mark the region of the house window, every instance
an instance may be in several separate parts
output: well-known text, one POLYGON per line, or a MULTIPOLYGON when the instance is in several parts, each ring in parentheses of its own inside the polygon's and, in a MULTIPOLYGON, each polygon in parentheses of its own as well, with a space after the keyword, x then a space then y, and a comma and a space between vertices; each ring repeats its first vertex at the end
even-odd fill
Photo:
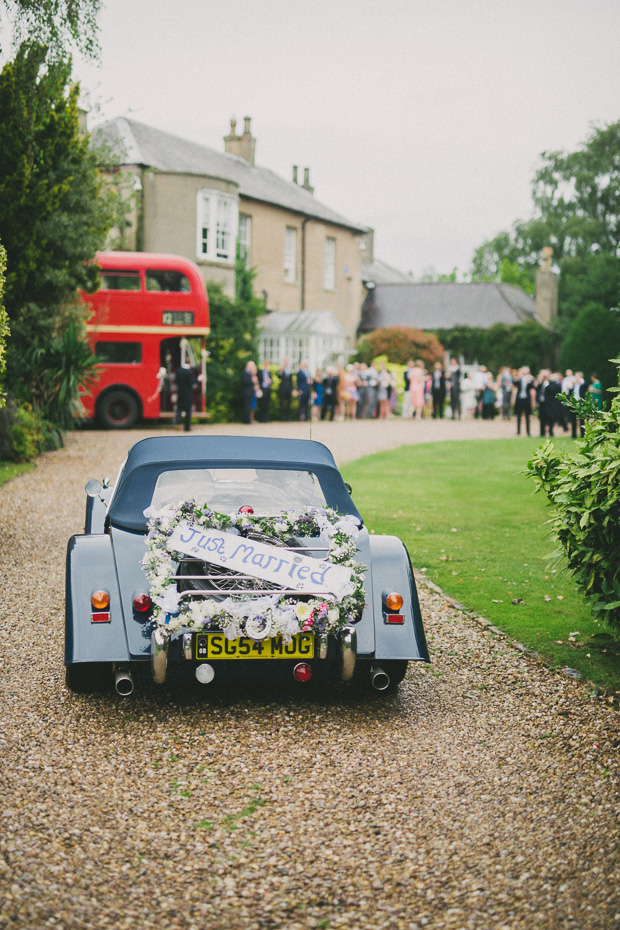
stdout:
POLYGON ((296 279, 296 264, 297 242, 297 228, 287 226, 285 231, 284 250, 284 282, 295 283, 296 279))
POLYGON ((331 237, 327 237, 325 241, 324 258, 324 289, 330 291, 335 291, 335 262, 336 240, 331 237))
POLYGON ((198 258, 214 261, 220 261, 233 262, 235 257, 235 246, 237 235, 237 200, 233 197, 226 195, 214 190, 203 189, 198 192, 197 203, 197 252, 198 258))
POLYGON ((248 266, 250 265, 251 245, 251 216, 243 213, 239 214, 239 251, 241 260, 248 266))

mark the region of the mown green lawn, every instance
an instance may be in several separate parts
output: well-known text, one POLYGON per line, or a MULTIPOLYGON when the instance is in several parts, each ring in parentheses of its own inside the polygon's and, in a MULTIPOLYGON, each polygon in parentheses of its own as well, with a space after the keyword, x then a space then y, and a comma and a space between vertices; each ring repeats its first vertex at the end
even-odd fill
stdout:
MULTIPOLYGON (((542 494, 534 494, 534 483, 524 475, 525 464, 541 440, 523 437, 515 440, 445 442, 410 446, 360 459, 342 468, 346 480, 353 486, 353 497, 371 531, 399 536, 406 544, 417 572, 424 573, 448 594, 543 656, 554 666, 576 668, 586 678, 610 690, 620 690, 620 636, 614 638, 603 624, 594 620, 562 562, 549 564, 556 545, 549 537, 549 510, 542 494)), ((557 443, 571 445, 574 441, 561 437, 557 443)))

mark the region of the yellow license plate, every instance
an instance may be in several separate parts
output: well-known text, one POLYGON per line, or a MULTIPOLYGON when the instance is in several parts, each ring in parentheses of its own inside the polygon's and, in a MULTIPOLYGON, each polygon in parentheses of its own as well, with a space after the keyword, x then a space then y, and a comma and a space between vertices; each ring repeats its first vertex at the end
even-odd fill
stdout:
POLYGON ((200 660, 239 659, 309 659, 314 657, 314 635, 310 633, 304 633, 293 636, 290 642, 286 643, 282 636, 256 641, 247 637, 230 640, 222 633, 209 633, 196 635, 196 658, 200 660))

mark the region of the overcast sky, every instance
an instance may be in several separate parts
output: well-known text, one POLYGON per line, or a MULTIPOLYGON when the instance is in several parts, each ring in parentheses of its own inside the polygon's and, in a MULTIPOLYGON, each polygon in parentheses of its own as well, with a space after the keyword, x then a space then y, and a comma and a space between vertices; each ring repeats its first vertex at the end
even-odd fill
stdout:
POLYGON ((103 119, 124 115, 222 151, 231 118, 252 117, 257 162, 290 180, 293 164, 310 169, 316 197, 351 220, 374 227, 377 257, 417 277, 431 265, 439 272, 468 271, 475 246, 531 212, 530 183, 542 150, 575 149, 586 139, 592 127, 620 119, 620 0, 302 0, 104 0, 99 68, 76 61, 76 74, 98 112, 90 115, 89 129, 103 119))

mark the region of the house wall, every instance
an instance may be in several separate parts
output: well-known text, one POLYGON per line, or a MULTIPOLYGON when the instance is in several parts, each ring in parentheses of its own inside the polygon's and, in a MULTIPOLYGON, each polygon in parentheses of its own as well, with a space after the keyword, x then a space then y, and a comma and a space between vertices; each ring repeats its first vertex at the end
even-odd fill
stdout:
POLYGON ((197 256, 197 194, 202 187, 220 191, 236 197, 238 190, 236 183, 216 177, 147 170, 143 172, 143 224, 142 251, 167 252, 181 255, 195 262, 201 270, 206 281, 216 281, 223 285, 225 293, 234 298, 235 291, 235 263, 207 261, 197 256))
MULTIPOLYGON (((239 212, 251 216, 251 235, 249 265, 258 271, 253 285, 258 296, 266 292, 267 309, 286 312, 311 311, 331 311, 342 325, 351 343, 355 344, 363 299, 361 237, 350 230, 317 220, 306 218, 283 208, 240 196, 239 212), (295 281, 285 281, 284 264, 285 234, 287 226, 296 229, 296 258, 295 281), (324 287, 326 238, 334 239, 335 244, 333 289, 324 287), (305 230, 305 272, 302 268, 302 243, 305 230), (302 273, 306 279, 302 289, 302 273)), ((238 198, 238 184, 222 178, 152 170, 130 165, 107 177, 110 182, 124 190, 128 203, 125 229, 112 231, 107 246, 113 248, 179 254, 195 262, 201 270, 206 281, 220 282, 228 296, 235 297, 235 263, 207 261, 197 254, 197 194, 202 187, 216 190, 238 198)))
POLYGON ((361 255, 357 236, 349 230, 316 220, 305 218, 285 209, 240 196, 240 212, 250 216, 252 229, 249 264, 257 270, 254 286, 258 296, 265 292, 268 310, 287 312, 296 312, 302 310, 331 310, 354 342, 360 318, 362 300, 361 255), (296 229, 296 271, 294 283, 285 280, 284 263, 285 235, 287 226, 296 229), (324 288, 325 242, 327 237, 335 239, 335 276, 333 291, 324 288), (305 228, 305 268, 302 270, 302 247, 305 228), (302 297, 302 275, 306 278, 302 297))

